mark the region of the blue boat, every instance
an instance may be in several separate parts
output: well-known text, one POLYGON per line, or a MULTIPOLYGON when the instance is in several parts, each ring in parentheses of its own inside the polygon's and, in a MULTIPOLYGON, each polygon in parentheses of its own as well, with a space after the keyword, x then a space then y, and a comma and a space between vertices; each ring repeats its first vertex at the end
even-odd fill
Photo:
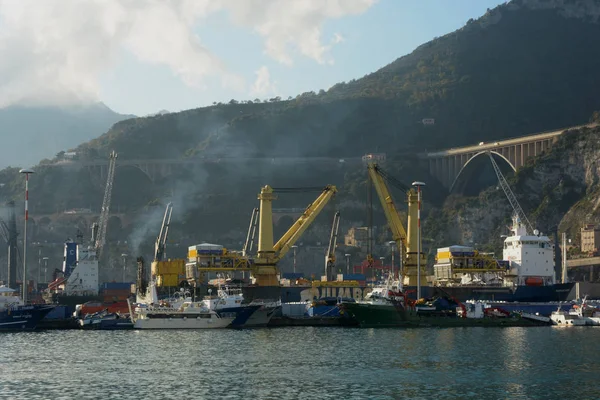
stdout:
POLYGON ((15 290, 2 286, 0 288, 0 331, 27 331, 36 329, 38 323, 55 307, 52 305, 25 305, 18 296, 14 295, 15 290))

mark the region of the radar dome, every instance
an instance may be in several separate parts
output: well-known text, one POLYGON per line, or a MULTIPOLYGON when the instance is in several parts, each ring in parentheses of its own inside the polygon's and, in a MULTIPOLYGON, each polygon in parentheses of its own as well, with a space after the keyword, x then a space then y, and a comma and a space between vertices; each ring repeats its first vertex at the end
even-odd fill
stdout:
POLYGON ((540 232, 536 229, 534 229, 534 235, 539 236, 540 232))

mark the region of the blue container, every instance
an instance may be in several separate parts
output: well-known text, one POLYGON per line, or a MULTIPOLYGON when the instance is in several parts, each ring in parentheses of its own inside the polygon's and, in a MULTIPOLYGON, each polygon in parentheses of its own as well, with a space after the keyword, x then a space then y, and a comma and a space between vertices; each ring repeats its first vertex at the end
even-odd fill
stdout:
POLYGON ((364 274, 360 274, 356 273, 358 274, 344 274, 343 276, 343 280, 346 281, 354 281, 354 280, 358 281, 362 281, 366 280, 366 276, 364 274))
POLYGON ((131 288, 132 283, 130 282, 104 282, 100 287, 101 290, 116 290, 114 289, 121 290, 130 290, 131 288))
POLYGON ((283 273, 282 276, 283 279, 291 279, 289 280, 302 278, 304 277, 304 273, 294 273, 286 272, 288 273, 283 273))

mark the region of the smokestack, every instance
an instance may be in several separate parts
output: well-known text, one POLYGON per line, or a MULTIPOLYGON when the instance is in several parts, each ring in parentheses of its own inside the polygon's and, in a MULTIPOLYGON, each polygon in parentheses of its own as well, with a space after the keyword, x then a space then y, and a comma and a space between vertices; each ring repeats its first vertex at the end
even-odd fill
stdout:
POLYGON ((140 296, 145 296, 147 289, 148 285, 148 281, 146 277, 145 266, 145 259, 141 256, 137 258, 137 266, 138 266, 136 287, 137 285, 137 291, 140 296))

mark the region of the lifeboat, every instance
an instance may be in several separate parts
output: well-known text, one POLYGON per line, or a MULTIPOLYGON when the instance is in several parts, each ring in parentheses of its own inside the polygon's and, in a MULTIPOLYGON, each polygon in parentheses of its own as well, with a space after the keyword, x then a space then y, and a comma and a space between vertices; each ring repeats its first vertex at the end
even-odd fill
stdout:
POLYGON ((525 279, 525 285, 528 286, 543 286, 544 282, 543 278, 539 277, 529 277, 525 279))

